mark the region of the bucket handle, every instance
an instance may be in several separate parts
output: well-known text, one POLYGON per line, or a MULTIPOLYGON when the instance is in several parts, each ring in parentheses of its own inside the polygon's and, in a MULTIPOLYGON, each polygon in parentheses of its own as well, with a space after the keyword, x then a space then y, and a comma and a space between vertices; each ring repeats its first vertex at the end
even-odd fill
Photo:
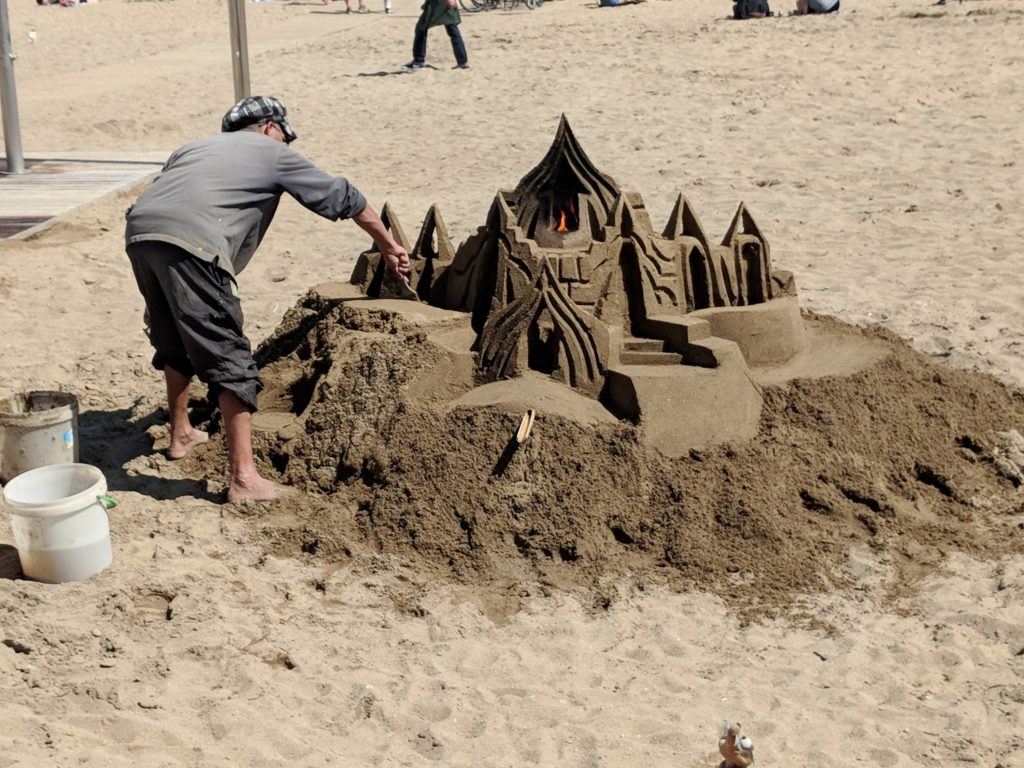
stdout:
POLYGON ((108 510, 116 506, 117 502, 114 498, 108 495, 98 495, 97 498, 104 508, 108 510))

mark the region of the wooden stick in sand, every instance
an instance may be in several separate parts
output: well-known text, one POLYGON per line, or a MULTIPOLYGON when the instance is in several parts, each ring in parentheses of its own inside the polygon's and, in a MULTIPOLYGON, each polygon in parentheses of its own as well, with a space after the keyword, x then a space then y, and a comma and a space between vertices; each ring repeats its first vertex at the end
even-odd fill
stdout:
POLYGON ((535 418, 535 411, 532 409, 528 409, 522 419, 516 434, 516 440, 517 444, 522 445, 529 437, 535 418))

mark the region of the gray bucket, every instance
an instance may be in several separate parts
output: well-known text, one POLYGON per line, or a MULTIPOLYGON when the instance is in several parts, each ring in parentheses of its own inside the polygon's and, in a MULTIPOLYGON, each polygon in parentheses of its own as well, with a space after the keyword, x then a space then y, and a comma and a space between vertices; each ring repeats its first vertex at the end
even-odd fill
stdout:
POLYGON ((78 403, 74 395, 62 392, 46 391, 34 391, 15 395, 0 403, 0 482, 6 483, 23 472, 48 465, 78 462, 78 403))

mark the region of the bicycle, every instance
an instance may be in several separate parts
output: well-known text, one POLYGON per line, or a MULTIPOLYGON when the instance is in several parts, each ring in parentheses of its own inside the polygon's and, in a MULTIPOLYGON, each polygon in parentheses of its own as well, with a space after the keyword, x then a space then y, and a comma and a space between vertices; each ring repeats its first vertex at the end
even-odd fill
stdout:
POLYGON ((534 10, 542 4, 543 0, 459 0, 459 3, 463 10, 470 12, 488 11, 497 9, 510 10, 520 5, 524 6, 529 10, 534 10))

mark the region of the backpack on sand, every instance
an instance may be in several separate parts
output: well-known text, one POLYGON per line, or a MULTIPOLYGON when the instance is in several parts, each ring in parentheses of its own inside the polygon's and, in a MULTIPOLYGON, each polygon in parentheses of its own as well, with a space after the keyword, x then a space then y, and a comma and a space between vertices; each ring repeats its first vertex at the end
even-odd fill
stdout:
POLYGON ((771 13, 767 0, 736 0, 733 9, 735 19, 741 19, 758 18, 752 14, 757 13, 766 17, 771 15, 771 13))

